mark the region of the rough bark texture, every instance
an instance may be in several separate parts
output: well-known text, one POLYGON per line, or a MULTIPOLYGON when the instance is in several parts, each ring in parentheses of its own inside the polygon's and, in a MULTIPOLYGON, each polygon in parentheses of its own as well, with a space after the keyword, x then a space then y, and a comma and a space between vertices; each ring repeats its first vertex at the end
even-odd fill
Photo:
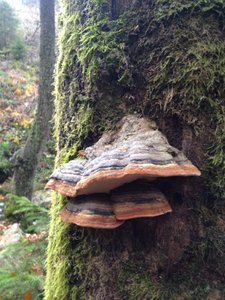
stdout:
POLYGON ((55 58, 55 0, 48 0, 50 1, 41 0, 40 3, 41 30, 40 41, 40 57, 39 80, 39 92, 38 105, 35 120, 28 139, 24 148, 17 162, 17 166, 14 173, 15 191, 16 195, 22 195, 31 198, 35 173, 39 159, 42 154, 48 138, 50 129, 50 122, 52 118, 54 104, 53 101, 52 91, 53 73, 55 58))
POLYGON ((119 228, 109 231, 93 229, 85 229, 60 222, 60 211, 67 199, 55 194, 51 212, 52 218, 49 241, 45 300, 62 299, 204 299, 216 292, 222 300, 224 296, 224 252, 225 248, 223 204, 224 200, 224 139, 225 60, 224 27, 225 6, 220 0, 216 1, 174 0, 134 1, 68 0, 63 2, 63 10, 60 20, 62 27, 60 42, 60 53, 57 66, 56 81, 57 109, 56 113, 57 167, 78 155, 78 151, 94 143, 104 131, 113 128, 121 117, 131 112, 155 120, 159 128, 167 137, 171 145, 183 150, 187 157, 204 172, 202 178, 179 179, 175 177, 161 181, 160 187, 170 201, 173 211, 172 215, 153 218, 144 218, 128 221, 119 228))

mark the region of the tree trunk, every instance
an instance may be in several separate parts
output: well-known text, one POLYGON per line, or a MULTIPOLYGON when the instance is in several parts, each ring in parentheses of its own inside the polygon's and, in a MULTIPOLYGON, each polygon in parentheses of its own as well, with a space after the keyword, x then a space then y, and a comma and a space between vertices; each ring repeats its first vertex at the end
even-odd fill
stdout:
POLYGON ((40 13, 41 23, 40 46, 40 57, 39 80, 39 92, 38 105, 34 123, 27 141, 23 150, 16 164, 15 174, 14 172, 15 193, 18 195, 22 195, 31 198, 35 173, 39 160, 42 154, 48 138, 51 125, 50 124, 52 117, 54 104, 53 99, 52 92, 53 74, 55 58, 55 1, 53 0, 46 1, 40 0, 40 13))
POLYGON ((201 179, 184 179, 172 178, 164 183, 164 188, 169 196, 173 210, 172 214, 155 218, 146 218, 131 220, 117 229, 111 230, 89 229, 63 223, 60 219, 59 214, 62 207, 66 202, 65 198, 55 193, 51 211, 51 227, 49 237, 47 275, 45 294, 45 300, 94 299, 177 299, 206 299, 211 289, 224 285, 223 267, 225 243, 218 238, 224 235, 218 222, 218 211, 224 223, 222 210, 224 183, 224 104, 225 92, 224 87, 225 47, 223 26, 225 10, 220 0, 208 5, 205 0, 197 6, 195 1, 137 1, 133 0, 121 1, 69 0, 63 1, 63 12, 61 19, 60 53, 57 66, 56 79, 56 128, 57 148, 56 167, 78 156, 78 151, 94 143, 103 132, 113 128, 124 115, 131 113, 155 120, 160 130, 165 134, 172 145, 183 150, 190 160, 201 169, 203 174, 201 179))

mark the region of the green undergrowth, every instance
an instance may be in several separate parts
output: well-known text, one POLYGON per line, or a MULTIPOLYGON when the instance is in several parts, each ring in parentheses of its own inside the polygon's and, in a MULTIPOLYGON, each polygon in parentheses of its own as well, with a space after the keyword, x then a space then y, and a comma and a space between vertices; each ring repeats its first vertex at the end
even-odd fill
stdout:
MULTIPOLYGON (((47 242, 47 234, 49 223, 49 211, 43 207, 32 203, 29 199, 11 194, 7 194, 5 198, 4 213, 4 224, 19 223, 21 232, 21 237, 18 242, 4 247, 0 252, 0 298, 6 300, 31 299, 39 300, 43 299, 43 292, 45 277, 45 266, 47 242)), ((2 233, 3 235, 5 230, 4 229, 2 233)))
POLYGON ((4 214, 7 220, 14 222, 20 222, 21 226, 21 229, 25 232, 33 233, 37 233, 43 230, 47 230, 49 222, 49 210, 44 207, 35 204, 25 197, 17 196, 12 194, 8 194, 4 208, 4 214))
POLYGON ((45 238, 38 241, 32 242, 26 241, 22 241, 14 245, 10 245, 0 252, 0 295, 1 299, 8 300, 13 300, 24 299, 26 293, 30 292, 32 295, 32 299, 37 300, 43 299, 43 288, 45 273, 44 264, 44 260, 47 243, 47 241, 45 238))

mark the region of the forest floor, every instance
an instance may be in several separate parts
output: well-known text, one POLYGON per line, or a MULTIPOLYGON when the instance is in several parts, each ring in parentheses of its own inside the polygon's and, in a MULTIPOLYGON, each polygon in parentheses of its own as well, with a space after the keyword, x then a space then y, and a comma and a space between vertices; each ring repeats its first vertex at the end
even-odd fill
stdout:
POLYGON ((21 63, 9 61, 0 61, 0 117, 1 121, 0 126, 0 182, 3 182, 11 173, 12 168, 11 163, 13 155, 17 152, 24 143, 27 137, 28 132, 33 120, 33 112, 36 106, 37 90, 36 74, 33 69, 22 65, 21 63))
POLYGON ((35 180, 35 189, 32 202, 24 197, 18 197, 12 194, 13 190, 12 185, 13 168, 15 163, 16 157, 23 146, 29 133, 34 117, 34 113, 37 102, 38 90, 37 73, 35 69, 22 63, 14 61, 0 61, 0 168, 0 299, 8 300, 31 299, 42 299, 45 273, 45 258, 47 243, 47 235, 49 219, 48 212, 48 208, 51 194, 43 192, 44 186, 53 167, 53 143, 48 145, 41 162, 35 180))

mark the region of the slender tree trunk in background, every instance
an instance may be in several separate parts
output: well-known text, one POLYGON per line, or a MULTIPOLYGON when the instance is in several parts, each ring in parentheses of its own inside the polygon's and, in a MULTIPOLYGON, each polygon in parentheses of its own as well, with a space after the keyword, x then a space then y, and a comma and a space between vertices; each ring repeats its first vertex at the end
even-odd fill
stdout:
POLYGON ((45 294, 45 300, 56 300, 93 299, 97 300, 134 299, 206 299, 213 288, 221 289, 221 299, 224 299, 224 264, 225 240, 223 226, 224 211, 224 147, 225 135, 224 104, 225 94, 224 83, 225 55, 224 22, 225 10, 221 1, 200 1, 196 6, 196 1, 170 0, 166 1, 152 0, 110 0, 106 1, 86 0, 62 0, 63 8, 60 20, 62 27, 56 77, 56 124, 57 152, 56 163, 57 167, 78 155, 78 151, 94 143, 103 132, 113 128, 120 118, 129 113, 133 113, 154 120, 173 146, 183 150, 189 159, 203 171, 202 179, 194 178, 184 179, 172 178, 165 183, 163 190, 168 197, 173 209, 173 213, 155 218, 143 218, 131 220, 114 230, 100 230, 80 227, 63 223, 59 216, 62 206, 66 203, 66 199, 58 194, 54 196, 51 211, 51 226, 49 236, 47 275, 45 294))
POLYGON ((40 0, 40 15, 41 23, 40 46, 40 57, 39 80, 39 94, 37 111, 32 129, 24 148, 17 162, 17 166, 14 173, 15 193, 18 195, 22 195, 31 198, 33 189, 33 183, 36 169, 40 158, 43 153, 43 151, 50 133, 51 122, 54 104, 52 93, 53 72, 55 60, 55 0, 40 0))

